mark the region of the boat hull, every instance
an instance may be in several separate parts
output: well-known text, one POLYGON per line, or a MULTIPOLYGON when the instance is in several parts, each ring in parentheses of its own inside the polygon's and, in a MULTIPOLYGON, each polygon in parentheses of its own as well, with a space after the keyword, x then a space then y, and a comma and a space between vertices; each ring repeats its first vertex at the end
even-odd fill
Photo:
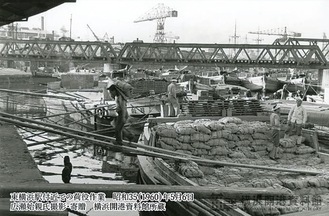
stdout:
POLYGON ((311 95, 318 94, 321 90, 320 86, 318 85, 313 84, 309 83, 305 83, 300 79, 294 79, 296 80, 286 81, 281 81, 282 84, 286 84, 287 86, 287 90, 294 93, 298 91, 305 92, 307 93, 305 94, 311 95))
POLYGON ((243 79, 242 82, 242 86, 252 91, 260 91, 264 88, 263 87, 262 85, 258 85, 253 83, 249 80, 247 79, 243 79))
POLYGON ((257 76, 259 77, 251 77, 246 79, 248 80, 243 82, 244 86, 244 87, 248 88, 252 91, 257 91, 263 89, 264 89, 269 92, 274 92, 278 90, 279 90, 282 85, 278 79, 276 78, 261 76, 257 76), (250 82, 247 82, 248 81, 250 82))
POLYGON ((241 87, 242 83, 242 80, 238 77, 229 76, 225 76, 224 80, 225 84, 234 85, 240 85, 241 87))

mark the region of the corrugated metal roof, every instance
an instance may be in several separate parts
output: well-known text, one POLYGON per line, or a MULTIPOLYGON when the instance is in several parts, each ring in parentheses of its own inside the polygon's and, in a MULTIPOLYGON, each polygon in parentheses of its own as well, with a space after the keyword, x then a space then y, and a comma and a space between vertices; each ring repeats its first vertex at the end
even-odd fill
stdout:
POLYGON ((21 21, 27 21, 29 17, 46 11, 52 8, 67 2, 76 2, 76 0, 22 0, 0 0, 0 26, 1 26, 12 23, 12 22, 21 21))

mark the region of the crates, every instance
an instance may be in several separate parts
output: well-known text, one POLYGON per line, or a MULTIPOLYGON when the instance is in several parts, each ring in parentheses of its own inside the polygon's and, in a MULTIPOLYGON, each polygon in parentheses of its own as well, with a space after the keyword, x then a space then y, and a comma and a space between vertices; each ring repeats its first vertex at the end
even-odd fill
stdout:
POLYGON ((224 100, 198 100, 196 101, 190 101, 181 104, 182 113, 186 114, 190 114, 194 117, 213 116, 226 116, 230 115, 234 116, 249 115, 254 115, 256 116, 258 112, 264 112, 258 100, 230 100, 232 101, 224 100))
POLYGON ((222 109, 223 111, 225 105, 223 101, 203 100, 200 100, 196 101, 189 101, 186 103, 182 104, 182 113, 186 114, 190 114, 194 117, 201 116, 221 116, 222 114, 222 109))

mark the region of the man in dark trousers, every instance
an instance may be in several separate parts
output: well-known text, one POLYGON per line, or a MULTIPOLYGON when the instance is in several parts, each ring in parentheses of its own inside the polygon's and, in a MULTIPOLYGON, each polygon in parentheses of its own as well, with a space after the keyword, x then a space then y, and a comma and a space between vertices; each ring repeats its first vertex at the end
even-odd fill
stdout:
POLYGON ((70 183, 71 177, 72 168, 72 164, 71 164, 69 156, 65 156, 64 159, 64 167, 62 171, 62 181, 65 183, 70 183))
POLYGON ((168 95, 169 111, 168 115, 171 117, 177 116, 179 113, 179 105, 177 97, 176 83, 177 81, 176 79, 172 79, 171 82, 172 83, 168 85, 167 90, 168 95))
POLYGON ((122 145, 122 133, 124 125, 126 122, 128 118, 127 105, 127 97, 123 91, 117 86, 114 84, 113 84, 107 89, 110 91, 111 97, 115 99, 116 103, 116 111, 118 115, 115 119, 114 122, 115 126, 115 130, 116 144, 118 145, 122 145))
POLYGON ((280 142, 280 107, 279 105, 275 105, 272 109, 273 113, 270 116, 270 124, 272 131, 272 140, 274 144, 273 148, 269 155, 271 159, 278 159, 278 149, 280 142))

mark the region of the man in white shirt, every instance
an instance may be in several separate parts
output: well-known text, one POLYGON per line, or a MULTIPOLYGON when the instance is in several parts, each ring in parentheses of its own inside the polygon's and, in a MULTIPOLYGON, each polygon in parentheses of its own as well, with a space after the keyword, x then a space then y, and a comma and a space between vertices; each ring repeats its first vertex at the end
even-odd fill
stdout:
POLYGON ((303 125, 304 127, 307 119, 307 113, 305 109, 301 104, 302 104, 302 99, 300 98, 296 98, 296 105, 292 107, 289 113, 288 118, 288 128, 285 133, 287 134, 285 135, 293 135, 292 131, 296 130, 296 135, 301 136, 301 132, 303 125))

